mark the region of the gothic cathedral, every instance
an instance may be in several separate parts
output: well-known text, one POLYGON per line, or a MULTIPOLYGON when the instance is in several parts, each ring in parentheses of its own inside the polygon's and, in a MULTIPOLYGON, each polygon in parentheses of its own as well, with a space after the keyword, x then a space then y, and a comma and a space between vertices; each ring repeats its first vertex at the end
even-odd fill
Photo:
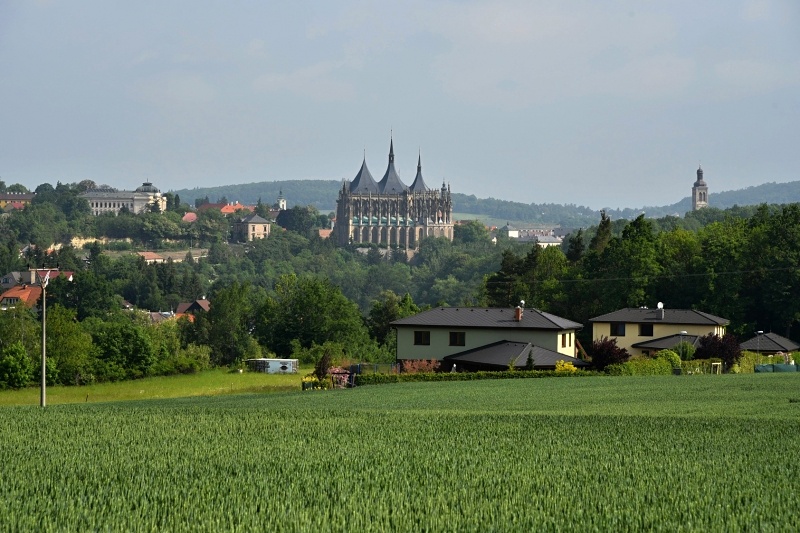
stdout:
POLYGON ((453 240, 452 204, 450 188, 443 183, 440 190, 428 188, 423 180, 421 166, 421 155, 418 160, 417 173, 411 186, 405 186, 396 172, 394 162, 393 141, 390 140, 389 160, 387 169, 380 182, 376 182, 367 167, 365 157, 359 171, 352 181, 344 180, 339 193, 334 231, 336 242, 341 245, 371 243, 409 249, 417 248, 419 241, 425 237, 444 237, 453 240))

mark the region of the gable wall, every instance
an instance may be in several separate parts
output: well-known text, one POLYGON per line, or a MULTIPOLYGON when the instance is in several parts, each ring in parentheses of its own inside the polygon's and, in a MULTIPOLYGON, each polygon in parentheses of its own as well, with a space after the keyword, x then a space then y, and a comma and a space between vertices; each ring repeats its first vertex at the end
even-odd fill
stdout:
POLYGON ((592 324, 593 330, 593 340, 598 340, 602 337, 617 338, 617 346, 625 349, 632 355, 641 355, 643 350, 631 347, 633 344, 680 333, 682 331, 686 331, 688 335, 693 335, 704 336, 712 333, 722 336, 725 334, 725 326, 712 325, 674 324, 653 323, 653 336, 639 336, 639 323, 626 323, 625 328, 625 336, 611 336, 611 322, 596 322, 592 324))
POLYGON ((397 328, 397 359, 415 359, 440 360, 446 356, 487 345, 502 340, 531 343, 538 346, 561 353, 568 356, 575 356, 575 330, 569 330, 558 331, 552 330, 529 330, 490 328, 483 329, 448 327, 402 326, 397 328), (420 346, 414 345, 414 331, 430 331, 430 346, 420 346), (449 346, 450 332, 465 332, 465 346, 449 346), (562 332, 568 334, 567 346, 562 348, 561 336, 562 332))

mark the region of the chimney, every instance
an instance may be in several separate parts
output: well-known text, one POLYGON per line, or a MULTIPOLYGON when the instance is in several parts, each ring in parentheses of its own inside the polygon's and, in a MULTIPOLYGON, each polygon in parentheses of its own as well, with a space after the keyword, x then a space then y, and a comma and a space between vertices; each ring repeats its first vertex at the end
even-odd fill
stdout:
POLYGON ((524 307, 525 301, 521 300, 519 304, 515 309, 515 321, 520 322, 521 322, 523 314, 524 307))

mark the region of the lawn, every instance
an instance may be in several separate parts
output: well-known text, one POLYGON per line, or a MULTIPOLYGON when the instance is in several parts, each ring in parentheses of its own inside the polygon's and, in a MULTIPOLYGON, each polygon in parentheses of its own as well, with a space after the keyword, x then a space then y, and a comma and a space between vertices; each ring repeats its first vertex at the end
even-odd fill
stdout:
MULTIPOLYGON (((214 369, 195 374, 157 377, 114 383, 104 383, 78 387, 70 386, 51 386, 46 389, 48 406, 69 403, 87 403, 132 400, 187 397, 250 392, 268 392, 294 390, 299 390, 302 375, 311 371, 311 367, 303 368, 296 374, 268 374, 252 372, 231 372, 226 369, 214 369)), ((34 387, 15 391, 8 390, 0 391, 0 406, 19 405, 40 405, 40 388, 34 387)))
POLYGON ((800 510, 800 381, 796 373, 710 376, 611 377, 396 384, 335 391, 256 393, 173 399, 0 409, 0 512, 7 530, 137 530, 402 531, 681 530, 686 531, 793 530, 800 510))

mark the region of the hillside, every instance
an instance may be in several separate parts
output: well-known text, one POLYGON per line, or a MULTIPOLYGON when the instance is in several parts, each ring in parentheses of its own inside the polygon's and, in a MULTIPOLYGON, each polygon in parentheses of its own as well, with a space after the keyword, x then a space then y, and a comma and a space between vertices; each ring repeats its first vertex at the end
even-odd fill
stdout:
MULTIPOLYGON (((260 199, 265 203, 274 203, 281 191, 290 205, 311 205, 324 213, 335 210, 335 204, 341 182, 330 180, 288 180, 177 190, 172 192, 179 195, 183 202, 194 204, 195 199, 208 197, 213 203, 221 198, 246 204, 254 204, 260 199)), ((518 222, 556 224, 566 227, 586 227, 596 224, 600 217, 599 210, 572 204, 528 204, 492 198, 481 199, 471 195, 452 193, 456 213, 465 213, 518 222)), ((800 202, 800 181, 784 183, 768 183, 737 190, 709 194, 710 205, 724 210, 735 205, 780 204, 800 202)), ((658 218, 671 215, 682 215, 691 209, 691 198, 687 197, 672 205, 605 210, 614 219, 626 218, 631 219, 644 212, 648 217, 658 218)))

